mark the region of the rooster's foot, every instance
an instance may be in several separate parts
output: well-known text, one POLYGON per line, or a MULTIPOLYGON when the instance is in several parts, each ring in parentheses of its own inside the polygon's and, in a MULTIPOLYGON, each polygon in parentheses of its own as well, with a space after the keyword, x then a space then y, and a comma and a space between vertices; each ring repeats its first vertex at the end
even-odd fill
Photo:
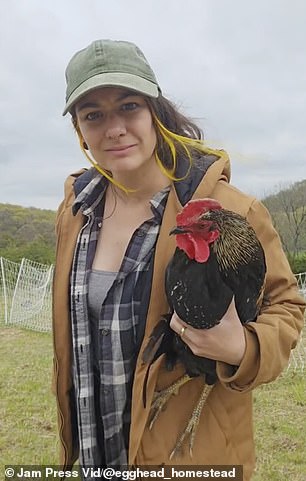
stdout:
POLYGON ((154 423, 172 395, 177 395, 181 387, 182 386, 192 379, 186 374, 180 378, 174 383, 167 388, 161 391, 156 393, 151 407, 151 416, 149 422, 149 429, 151 430, 154 423))
POLYGON ((202 392, 198 402, 196 406, 193 411, 189 421, 185 429, 177 441, 176 445, 169 457, 171 460, 180 450, 186 437, 189 435, 190 436, 189 447, 190 456, 192 457, 192 453, 195 437, 200 419, 201 414, 202 410, 207 398, 211 391, 214 385, 205 385, 202 392))

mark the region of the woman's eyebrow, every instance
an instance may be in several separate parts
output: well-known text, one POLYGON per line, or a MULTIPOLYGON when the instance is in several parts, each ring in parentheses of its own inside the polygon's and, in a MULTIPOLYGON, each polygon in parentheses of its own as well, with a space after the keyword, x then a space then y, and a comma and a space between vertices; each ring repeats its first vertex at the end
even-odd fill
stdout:
MULTIPOLYGON (((90 108, 98 108, 100 105, 97 103, 92 101, 88 101, 83 103, 82 103, 77 107, 77 111, 79 112, 85 109, 90 108)), ((138 96, 137 92, 133 92, 129 91, 128 92, 124 92, 117 96, 116 101, 121 101, 129 97, 133 97, 138 96)))
POLYGON ((132 97, 138 96, 140 95, 136 92, 129 91, 125 92, 124 92, 118 96, 116 100, 118 101, 123 100, 128 97, 129 97, 133 96, 132 97))
POLYGON ((85 109, 90 108, 97 108, 100 106, 97 103, 93 102, 86 102, 82 104, 78 106, 77 105, 77 110, 78 112, 85 109))

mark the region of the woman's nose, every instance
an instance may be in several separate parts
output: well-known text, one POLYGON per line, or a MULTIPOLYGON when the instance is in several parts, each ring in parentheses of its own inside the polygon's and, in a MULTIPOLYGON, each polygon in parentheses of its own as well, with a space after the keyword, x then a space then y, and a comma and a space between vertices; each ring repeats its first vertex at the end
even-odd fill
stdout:
POLYGON ((115 139, 120 137, 126 134, 126 129, 125 125, 122 121, 122 120, 117 117, 113 117, 112 119, 109 119, 108 124, 106 128, 105 134, 108 139, 115 139))

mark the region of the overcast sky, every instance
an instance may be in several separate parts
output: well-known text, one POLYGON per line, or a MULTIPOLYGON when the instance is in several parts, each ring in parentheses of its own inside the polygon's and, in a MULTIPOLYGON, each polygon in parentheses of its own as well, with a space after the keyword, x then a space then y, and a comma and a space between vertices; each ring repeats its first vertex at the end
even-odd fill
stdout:
POLYGON ((302 0, 257 0, 253 2, 242 0, 68 0, 2 0, 0 24, 0 45, 1 59, 0 92, 1 119, 0 142, 1 183, 0 202, 44 208, 56 209, 62 198, 64 178, 72 172, 88 164, 79 149, 69 118, 62 118, 65 93, 64 69, 72 55, 95 39, 104 38, 134 41, 144 52, 156 74, 165 96, 176 102, 186 114, 196 119, 204 131, 208 145, 228 150, 232 161, 232 183, 241 189, 259 197, 274 190, 280 184, 306 179, 306 2, 302 0))

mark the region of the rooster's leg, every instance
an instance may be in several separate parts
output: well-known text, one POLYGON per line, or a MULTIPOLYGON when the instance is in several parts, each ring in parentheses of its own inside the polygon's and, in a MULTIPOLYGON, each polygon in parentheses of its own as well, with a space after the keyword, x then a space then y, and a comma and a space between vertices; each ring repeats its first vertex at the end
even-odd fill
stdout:
POLYGON ((158 417, 160 413, 172 395, 177 395, 181 387, 186 383, 192 379, 186 374, 180 378, 174 383, 167 388, 157 393, 155 393, 155 397, 152 404, 151 409, 151 415, 149 423, 149 429, 151 429, 154 423, 158 417))
POLYGON ((211 391, 214 385, 206 385, 203 389, 199 400, 196 406, 193 411, 189 421, 184 431, 178 440, 175 447, 171 453, 169 458, 172 459, 178 452, 181 448, 186 437, 190 434, 190 438, 189 447, 190 455, 192 458, 192 453, 194 442, 195 437, 201 414, 202 410, 207 398, 211 391))

